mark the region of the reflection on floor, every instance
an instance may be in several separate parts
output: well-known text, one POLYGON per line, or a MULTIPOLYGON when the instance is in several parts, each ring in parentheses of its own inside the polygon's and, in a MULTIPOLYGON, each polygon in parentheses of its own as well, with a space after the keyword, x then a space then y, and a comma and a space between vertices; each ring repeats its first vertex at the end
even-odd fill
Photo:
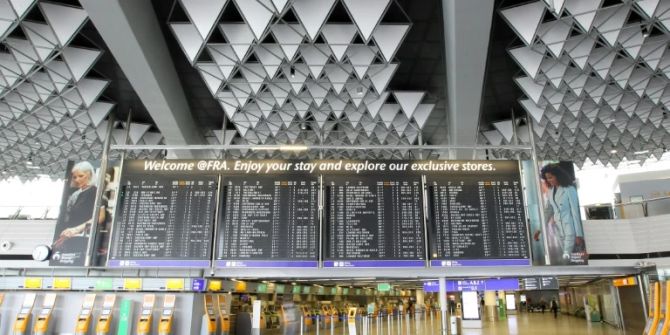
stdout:
MULTIPOLYGON (((482 329, 462 329, 461 335, 478 335, 483 334, 506 335, 531 335, 539 334, 548 335, 559 334, 584 335, 623 334, 623 332, 603 323, 590 323, 583 319, 561 314, 556 320, 551 313, 542 314, 536 313, 529 314, 524 313, 517 315, 509 315, 507 320, 492 322, 483 322, 482 329)), ((439 318, 432 318, 428 317, 416 320, 403 318, 400 322, 396 319, 373 320, 366 326, 364 322, 357 322, 357 327, 356 335, 401 335, 440 334, 440 325, 439 318)), ((307 335, 351 335, 346 327, 342 327, 341 323, 337 323, 331 328, 330 324, 317 330, 312 326, 301 333, 307 335)), ((285 334, 300 334, 298 326, 294 329, 270 330, 264 330, 260 333, 264 335, 285 334)))

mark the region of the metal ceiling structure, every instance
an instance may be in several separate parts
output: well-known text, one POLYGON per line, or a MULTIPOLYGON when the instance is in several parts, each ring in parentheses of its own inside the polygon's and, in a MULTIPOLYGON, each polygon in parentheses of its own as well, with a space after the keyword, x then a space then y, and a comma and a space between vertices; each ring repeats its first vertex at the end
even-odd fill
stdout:
MULTIPOLYGON (((68 159, 99 159, 103 148, 102 143, 106 137, 108 117, 116 104, 104 97, 104 93, 110 84, 109 80, 92 71, 101 57, 103 49, 78 45, 81 32, 88 21, 88 14, 80 7, 69 4, 30 0, 0 0, 0 41, 3 47, 0 51, 0 153, 0 165, 1 177, 18 176, 22 178, 32 178, 38 175, 62 177, 68 159)), ((150 124, 131 123, 134 143, 162 143, 162 135, 149 130, 150 124)), ((118 143, 126 143, 124 129, 114 129, 114 137, 118 143)))
MULTIPOLYGON (((450 0, 104 0, 0 0, 0 179, 11 177, 62 176, 67 159, 99 159, 111 115, 124 122, 130 113, 131 123, 115 121, 111 135, 112 145, 143 145, 143 150, 126 150, 130 157, 164 157, 160 146, 219 145, 217 150, 198 150, 201 157, 224 157, 273 158, 308 157, 367 159, 430 158, 528 158, 527 147, 534 142, 540 158, 574 160, 580 167, 586 160, 604 165, 658 158, 669 148, 670 66, 670 0, 563 0, 482 0, 465 2, 450 0), (317 149, 300 152, 249 149, 255 146, 271 147, 300 144, 317 149), (449 146, 492 146, 489 151, 448 150, 449 146), (490 28, 479 23, 490 19, 490 28)), ((183 158, 184 150, 169 153, 183 158)))
MULTIPOLYGON (((670 53, 667 48, 670 38, 670 1, 651 0, 639 1, 616 1, 544 0, 501 9, 500 13, 524 45, 509 49, 509 54, 523 70, 523 75, 514 79, 525 95, 519 102, 528 114, 535 133, 537 150, 541 158, 573 160, 580 165, 587 159, 617 166, 624 160, 642 162, 651 157, 659 159, 670 145, 670 120, 667 116, 670 105, 670 53)), ((509 138, 509 129, 502 129, 494 123, 502 138, 509 138)), ((499 124, 510 128, 511 120, 499 124)))
MULTIPOLYGON (((360 1, 346 0, 245 1, 241 0, 206 2, 195 0, 180 0, 175 5, 188 19, 173 14, 169 20, 169 26, 188 60, 199 72, 211 93, 218 101, 234 128, 213 132, 217 135, 209 138, 211 144, 288 144, 355 145, 383 144, 391 146, 415 144, 435 104, 426 101, 424 91, 388 91, 388 85, 398 67, 396 53, 411 26, 409 19, 390 22, 382 20, 389 7, 399 5, 389 0, 360 1), (336 4, 344 7, 347 15, 336 21, 330 18, 336 4), (225 11, 233 13, 220 18, 225 11)), ((359 158, 374 157, 397 158, 406 157, 408 150, 383 152, 354 152, 359 158)), ((339 157, 338 152, 328 152, 329 157, 339 157)))

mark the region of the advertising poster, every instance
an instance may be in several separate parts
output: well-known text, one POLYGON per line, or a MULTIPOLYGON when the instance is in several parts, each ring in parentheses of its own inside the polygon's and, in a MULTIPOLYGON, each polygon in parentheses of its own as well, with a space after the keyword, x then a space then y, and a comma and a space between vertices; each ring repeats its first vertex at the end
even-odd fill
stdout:
POLYGON ((106 171, 100 171, 100 161, 95 161, 68 162, 59 218, 55 229, 52 247, 51 266, 84 266, 91 225, 95 221, 97 225, 97 234, 94 257, 91 265, 102 265, 107 256, 109 232, 113 218, 120 168, 116 163, 110 162, 106 171), (94 208, 99 187, 104 187, 98 218, 93 220, 94 208), (100 173, 105 173, 105 178, 102 186, 98 185, 100 173))
MULTIPOLYGON (((567 161, 541 161, 537 171, 539 190, 533 187, 526 187, 526 198, 528 203, 531 232, 532 237, 531 241, 534 265, 546 265, 547 257, 551 265, 587 265, 588 258, 581 217, 574 167, 574 163, 567 161), (540 218, 538 208, 544 212, 544 223, 540 218), (542 203, 538 205, 539 198, 536 192, 540 192, 542 203), (545 251, 545 242, 547 247, 545 251)), ((525 172, 531 171, 534 167, 531 161, 524 161, 523 165, 525 172)), ((532 173, 524 173, 527 185, 534 185, 531 179, 536 175, 532 173)))

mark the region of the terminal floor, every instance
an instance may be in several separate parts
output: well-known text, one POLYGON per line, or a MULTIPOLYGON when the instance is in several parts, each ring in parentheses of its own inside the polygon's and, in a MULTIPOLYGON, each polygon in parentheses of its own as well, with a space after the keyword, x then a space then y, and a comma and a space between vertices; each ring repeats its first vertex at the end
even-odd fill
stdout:
MULTIPOLYGON (((566 315, 560 315, 556 320, 551 313, 525 313, 516 315, 510 315, 507 320, 491 322, 484 321, 482 329, 463 328, 461 335, 495 334, 493 335, 534 335, 538 334, 549 335, 557 334, 585 335, 624 334, 624 332, 604 323, 590 323, 583 319, 566 315)), ((411 320, 408 324, 405 320, 400 324, 396 321, 391 323, 390 330, 387 322, 379 323, 372 322, 367 332, 363 331, 362 326, 357 323, 357 335, 399 335, 440 334, 440 328, 439 319, 429 319, 411 320)), ((333 329, 332 334, 330 326, 317 332, 314 327, 302 333, 306 335, 350 335, 347 330, 338 324, 333 329)), ((285 332, 281 330, 277 332, 266 330, 261 334, 301 334, 298 332, 285 332)))

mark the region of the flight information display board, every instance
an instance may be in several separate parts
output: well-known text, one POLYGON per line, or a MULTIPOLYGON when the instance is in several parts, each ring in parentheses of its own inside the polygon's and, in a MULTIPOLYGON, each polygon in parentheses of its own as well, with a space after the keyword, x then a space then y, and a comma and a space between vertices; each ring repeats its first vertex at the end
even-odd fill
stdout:
POLYGON ((553 276, 547 277, 533 277, 523 278, 521 282, 522 284, 522 289, 527 290, 559 290, 559 283, 558 278, 553 276))
POLYGON ((422 201, 423 197, 421 176, 417 174, 394 174, 389 172, 363 175, 323 175, 325 201, 324 206, 324 267, 425 267, 426 263, 422 201))
POLYGON ((125 173, 121 181, 118 213, 113 230, 110 256, 106 266, 113 267, 211 267, 211 251, 219 175, 159 174, 139 174, 125 173))
POLYGON ((222 267, 318 267, 319 213, 319 182, 317 177, 306 174, 280 174, 282 175, 225 176, 223 180, 223 191, 221 215, 217 239, 217 266, 222 267))
POLYGON ((477 166, 478 168, 469 168, 467 172, 433 173, 426 173, 429 219, 431 267, 465 266, 503 266, 530 265, 528 238, 519 169, 517 161, 486 161, 481 163, 465 162, 462 166, 477 166))

